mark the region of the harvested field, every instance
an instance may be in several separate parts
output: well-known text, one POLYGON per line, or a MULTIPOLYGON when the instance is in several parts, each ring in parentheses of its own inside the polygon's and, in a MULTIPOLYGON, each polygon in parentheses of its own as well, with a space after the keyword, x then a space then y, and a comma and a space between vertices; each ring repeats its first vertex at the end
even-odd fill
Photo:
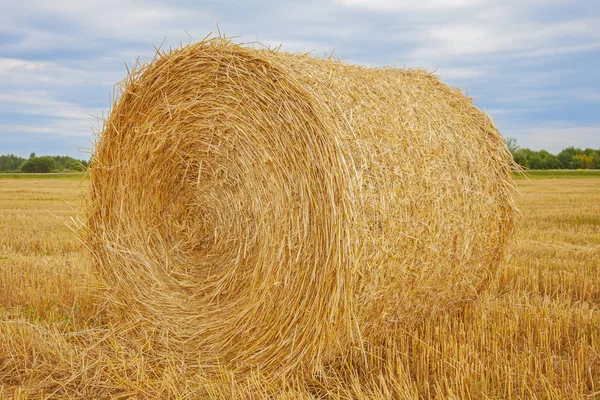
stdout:
MULTIPOLYGON (((399 398, 546 398, 550 399, 595 398, 600 395, 600 212, 600 178, 546 179, 518 180, 519 195, 516 199, 522 214, 513 241, 487 295, 460 313, 441 315, 413 331, 399 333, 397 371, 403 380, 367 387, 358 382, 344 382, 342 376, 337 391, 329 393, 329 398, 389 398, 393 392, 399 398)), ((217 379, 203 375, 201 370, 188 368, 176 358, 156 360, 151 357, 150 340, 140 341, 133 325, 103 302, 97 282, 90 270, 90 258, 75 236, 65 225, 71 216, 84 216, 79 193, 87 193, 87 181, 82 184, 76 179, 0 179, 0 398, 72 397, 85 398, 133 397, 144 398, 244 398, 248 384, 223 376, 217 379)), ((273 398, 328 398, 319 388, 319 380, 308 380, 261 387, 264 393, 274 393, 273 398)))

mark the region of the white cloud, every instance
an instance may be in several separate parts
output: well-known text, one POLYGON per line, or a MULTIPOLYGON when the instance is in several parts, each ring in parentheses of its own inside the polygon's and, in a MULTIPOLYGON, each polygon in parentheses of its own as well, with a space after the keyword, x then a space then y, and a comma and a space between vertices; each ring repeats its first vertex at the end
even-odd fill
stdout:
POLYGON ((442 79, 455 80, 468 80, 485 76, 489 77, 490 72, 485 69, 481 68, 461 67, 455 68, 441 68, 437 71, 436 75, 440 76, 442 79))
POLYGON ((448 9, 457 9, 469 8, 491 2, 488 0, 438 0, 422 1, 400 0, 336 0, 335 3, 345 6, 363 9, 383 11, 427 11, 431 10, 438 11, 444 11, 448 9))
POLYGON ((79 85, 97 79, 96 71, 80 68, 76 68, 65 66, 55 62, 43 61, 32 61, 16 58, 0 58, 0 87, 31 86, 39 87, 40 84, 47 85, 79 85))
POLYGON ((0 124, 0 138, 26 134, 41 134, 50 136, 69 137, 88 137, 92 140, 92 133, 96 128, 91 121, 77 120, 44 120, 42 124, 0 124))
POLYGON ((90 120, 90 115, 98 111, 94 109, 87 109, 75 103, 55 100, 46 92, 42 91, 12 91, 4 93, 0 93, 0 102, 3 110, 12 112, 16 114, 36 115, 57 118, 90 120))
POLYGON ((520 108, 495 108, 485 109, 485 112, 493 118, 497 116, 499 116, 514 115, 514 114, 530 112, 532 110, 529 108, 524 107, 520 108))
POLYGON ((416 48, 409 53, 409 59, 454 59, 467 56, 471 57, 489 54, 497 57, 505 53, 528 57, 587 51, 600 47, 600 39, 597 35, 600 20, 592 20, 582 19, 550 24, 524 20, 508 20, 492 22, 464 21, 442 25, 430 25, 424 29, 422 46, 416 48))
POLYGON ((59 2, 34 0, 23 0, 20 6, 29 9, 29 13, 17 13, 11 18, 21 23, 13 23, 4 29, 24 35, 17 45, 38 48, 43 45, 49 45, 53 47, 57 44, 61 46, 68 44, 83 47, 87 43, 92 46, 96 45, 95 41, 102 38, 128 42, 141 41, 148 43, 159 42, 170 34, 177 34, 178 38, 184 35, 184 30, 205 23, 213 23, 208 12, 183 6, 174 6, 139 0, 63 0, 59 2), (62 24, 60 31, 70 28, 75 34, 69 34, 37 29, 22 29, 36 15, 62 24))
POLYGON ((16 38, 9 42, 0 43, 0 51, 3 53, 25 53, 29 51, 46 51, 50 49, 74 49, 91 48, 91 43, 83 37, 79 35, 70 35, 38 29, 31 27, 16 26, 12 29, 4 29, 5 34, 14 35, 16 38))
POLYGON ((281 41, 270 39, 265 40, 260 40, 261 43, 266 46, 272 48, 277 48, 281 45, 282 51, 286 51, 296 53, 309 53, 315 56, 322 56, 325 54, 330 54, 334 49, 327 46, 322 43, 314 41, 302 40, 289 40, 281 41))
POLYGON ((600 102, 600 93, 584 92, 585 93, 580 93, 581 99, 585 101, 592 102, 600 102))
POLYGON ((14 115, 22 115, 33 116, 26 123, 16 123, 6 122, 0 124, 0 137, 6 138, 29 134, 40 134, 52 136, 75 137, 91 137, 93 128, 98 130, 98 119, 92 116, 99 110, 85 108, 76 103, 56 100, 49 93, 42 91, 10 91, 5 93, 0 93, 0 111, 14 115))

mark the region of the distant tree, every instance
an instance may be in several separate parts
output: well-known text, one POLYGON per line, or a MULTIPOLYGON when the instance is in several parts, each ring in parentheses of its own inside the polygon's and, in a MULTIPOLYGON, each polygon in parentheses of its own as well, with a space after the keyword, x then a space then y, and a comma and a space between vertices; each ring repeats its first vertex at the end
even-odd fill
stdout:
POLYGON ((600 150, 598 150, 590 148, 586 148, 583 152, 583 154, 587 157, 586 160, 588 164, 590 169, 596 169, 600 168, 600 150))
POLYGON ((596 150, 594 155, 592 157, 592 168, 595 169, 600 169, 600 149, 598 150, 596 150))
POLYGON ((517 150, 513 157, 517 163, 522 166, 529 169, 558 169, 563 168, 563 164, 559 158, 545 150, 533 151, 527 148, 517 150))
POLYGON ((84 171, 87 167, 87 162, 83 160, 78 160, 69 156, 53 156, 53 157, 57 164, 57 169, 61 171, 65 170, 76 171, 84 171))
POLYGON ((51 172, 57 168, 56 162, 53 158, 48 156, 36 157, 35 156, 24 162, 21 166, 21 171, 28 173, 46 173, 51 172))
POLYGON ((530 163, 530 159, 534 153, 533 151, 528 148, 524 148, 517 150, 513 155, 513 156, 516 162, 520 165, 525 168, 531 168, 530 163))
POLYGON ((29 159, 32 159, 36 157, 36 156, 35 152, 31 152, 33 153, 30 153, 29 159))
POLYGON ((516 153, 520 150, 520 146, 518 143, 517 139, 514 137, 506 137, 505 139, 504 137, 504 142, 507 148, 513 156, 514 157, 516 153))
POLYGON ((528 168, 533 169, 546 169, 545 165, 543 160, 537 152, 532 152, 532 153, 528 158, 528 168))
POLYGON ((9 155, 4 155, 0 156, 0 172, 13 172, 18 170, 21 165, 25 160, 25 159, 12 154, 7 154, 9 155))
POLYGON ((67 160, 64 162, 65 169, 75 171, 83 171, 85 168, 79 160, 71 159, 67 160))
POLYGON ((583 161, 581 157, 581 155, 575 155, 571 160, 571 161, 567 169, 582 169, 583 167, 583 161))
POLYGON ((562 165, 561 161, 554 155, 545 150, 542 150, 537 153, 542 161, 542 165, 539 169, 559 169, 563 166, 562 165))
POLYGON ((584 152, 580 149, 572 146, 567 148, 566 148, 560 152, 557 156, 561 162, 563 168, 571 169, 575 169, 582 168, 582 163, 580 158, 575 158, 584 152))
POLYGON ((577 162, 578 166, 578 168, 587 169, 592 169, 593 162, 594 160, 592 156, 584 154, 576 155, 573 159, 574 163, 577 162))

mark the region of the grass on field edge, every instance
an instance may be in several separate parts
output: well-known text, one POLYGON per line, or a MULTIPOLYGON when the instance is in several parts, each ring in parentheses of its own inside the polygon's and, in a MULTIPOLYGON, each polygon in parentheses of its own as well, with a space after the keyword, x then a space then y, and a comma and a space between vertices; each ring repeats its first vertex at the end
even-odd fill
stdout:
POLYGON ((586 170, 581 169, 577 170, 526 170, 522 172, 514 172, 512 176, 516 179, 531 179, 566 178, 600 178, 600 169, 592 170, 586 170))
POLYGON ((68 172, 66 173, 0 173, 0 179, 62 179, 82 179, 86 176, 86 172, 68 172))

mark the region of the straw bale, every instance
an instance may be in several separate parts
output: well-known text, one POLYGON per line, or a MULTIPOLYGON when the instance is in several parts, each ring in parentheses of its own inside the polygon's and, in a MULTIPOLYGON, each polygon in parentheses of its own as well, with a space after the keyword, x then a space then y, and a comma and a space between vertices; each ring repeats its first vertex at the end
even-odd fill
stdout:
POLYGON ((126 305, 128 317, 147 329, 157 331, 169 350, 183 352, 188 363, 243 372, 255 367, 269 375, 312 370, 347 361, 436 314, 453 311, 477 299, 497 270, 514 221, 515 207, 512 200, 511 157, 491 119, 472 104, 472 99, 425 70, 363 67, 334 60, 237 45, 222 39, 211 39, 170 51, 130 73, 105 125, 92 161, 88 244, 94 256, 94 268, 110 288, 113 301, 126 305))

